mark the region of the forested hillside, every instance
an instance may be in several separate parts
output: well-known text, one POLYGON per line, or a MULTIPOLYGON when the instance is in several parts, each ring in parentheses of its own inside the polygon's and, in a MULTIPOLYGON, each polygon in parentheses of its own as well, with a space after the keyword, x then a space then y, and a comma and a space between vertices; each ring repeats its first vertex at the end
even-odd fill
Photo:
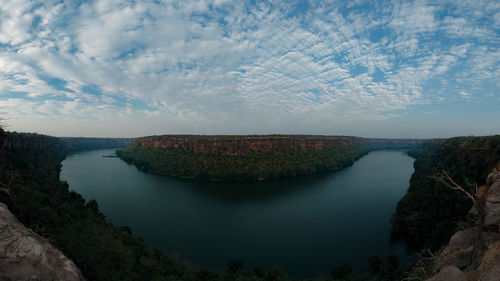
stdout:
POLYGON ((249 181, 264 180, 305 175, 328 170, 338 170, 349 165, 372 150, 387 148, 408 148, 420 145, 423 140, 403 139, 368 139, 356 137, 336 136, 295 136, 291 135, 249 136, 172 136, 166 135, 139 138, 135 140, 133 145, 117 151, 117 155, 128 163, 135 164, 140 170, 171 176, 218 180, 245 180, 249 181))
POLYGON ((133 143, 133 138, 99 138, 77 137, 60 137, 61 141, 63 142, 69 153, 87 150, 96 149, 116 148, 121 147, 125 147, 133 143))
POLYGON ((394 236, 406 239, 418 248, 428 248, 435 249, 443 245, 457 229, 458 222, 463 221, 471 207, 472 202, 457 190, 452 190, 432 177, 444 169, 446 169, 454 180, 464 187, 468 187, 470 192, 474 193, 472 184, 483 185, 487 175, 500 159, 500 135, 482 137, 458 137, 445 140, 439 140, 429 141, 422 147, 412 150, 409 154, 417 159, 414 164, 415 171, 410 180, 410 186, 407 193, 398 204, 392 219, 394 236))
MULTIPOLYGON (((68 184, 59 181, 60 163, 67 153, 60 139, 36 134, 8 134, 8 145, 4 147, 0 160, 0 201, 4 202, 22 223, 44 237, 60 250, 78 266, 87 280, 215 280, 219 281, 234 280, 260 280, 273 281, 299 280, 290 277, 282 270, 277 268, 265 269, 260 268, 246 269, 242 260, 229 260, 226 270, 216 270, 203 268, 189 263, 177 256, 171 256, 146 246, 141 238, 134 236, 129 228, 122 226, 114 226, 99 210, 97 202, 93 200, 87 201, 80 195, 68 189, 68 184)), ((403 272, 398 268, 397 258, 389 257, 371 257, 369 261, 372 269, 372 276, 355 273, 350 265, 343 264, 333 267, 332 272, 310 280, 348 280, 352 281, 385 280, 401 280, 403 272)), ((6 138, 0 138, 0 143, 6 138)), ((0 128, 0 137, 3 132, 0 128)))
POLYGON ((342 149, 330 148, 321 151, 313 150, 286 150, 252 151, 247 154, 231 155, 224 154, 198 153, 189 152, 181 148, 152 148, 139 145, 133 145, 117 151, 117 155, 124 160, 135 165, 141 170, 171 176, 219 180, 264 180, 276 178, 298 176, 326 170, 337 170, 351 164, 369 151, 366 146, 359 146, 342 149))

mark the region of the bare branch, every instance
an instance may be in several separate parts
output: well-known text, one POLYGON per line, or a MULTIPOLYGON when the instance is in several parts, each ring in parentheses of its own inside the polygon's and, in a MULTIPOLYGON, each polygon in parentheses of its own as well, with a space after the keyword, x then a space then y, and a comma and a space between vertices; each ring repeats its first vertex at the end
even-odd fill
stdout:
POLYGON ((478 212, 479 216, 479 221, 481 225, 484 221, 485 216, 483 202, 478 197, 478 193, 479 189, 476 183, 472 184, 466 177, 465 179, 468 185, 472 187, 473 186, 475 191, 474 195, 470 193, 464 188, 456 182, 453 179, 449 174, 449 172, 443 167, 440 172, 432 177, 434 179, 440 182, 449 188, 454 190, 458 190, 467 196, 472 201, 474 206, 478 212))
POLYGON ((406 277, 401 280, 405 281, 421 281, 426 280, 437 273, 438 255, 434 253, 428 249, 424 249, 417 254, 417 258, 418 258, 416 263, 409 272, 406 272, 406 277))

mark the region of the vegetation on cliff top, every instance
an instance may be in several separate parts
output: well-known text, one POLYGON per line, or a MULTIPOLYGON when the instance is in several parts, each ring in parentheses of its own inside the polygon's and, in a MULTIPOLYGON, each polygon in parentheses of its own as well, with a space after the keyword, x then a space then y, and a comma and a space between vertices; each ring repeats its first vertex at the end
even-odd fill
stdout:
MULTIPOLYGON (((170 256, 160 251, 148 248, 140 238, 133 236, 129 228, 113 226, 100 211, 95 200, 86 201, 79 194, 69 191, 67 183, 59 181, 60 162, 67 152, 60 139, 36 134, 21 134, 9 133, 11 143, 0 158, 0 198, 23 223, 50 241, 76 263, 88 280, 297 280, 288 276, 282 270, 274 269, 266 271, 262 269, 245 270, 241 261, 229 261, 227 271, 217 271, 190 264, 178 257, 170 256)), ((394 234, 408 239, 420 247, 436 248, 446 242, 457 227, 456 223, 464 218, 471 204, 461 193, 451 190, 431 177, 441 169, 446 168, 452 177, 465 186, 468 179, 482 185, 487 174, 500 158, 500 136, 483 137, 464 137, 428 142, 424 146, 411 151, 410 155, 416 158, 415 169, 407 195, 400 201, 393 216, 394 234)), ((400 280, 403 276, 394 257, 371 257, 370 262, 372 269, 372 277, 356 274, 348 264, 335 265, 331 274, 308 280, 400 280)), ((272 151, 267 153, 284 153, 272 151)))
MULTIPOLYGON (((68 190, 68 184, 59 181, 60 161, 66 156, 60 139, 36 134, 14 134, 13 137, 24 142, 22 146, 14 145, 4 150, 3 154, 0 158, 0 200, 6 203, 19 220, 45 238, 58 248, 79 267, 87 280, 215 280, 219 281, 234 280, 264 280, 268 281, 283 280, 299 280, 288 276, 283 270, 275 269, 265 270, 261 268, 246 271, 241 260, 229 261, 226 271, 218 271, 191 264, 178 257, 168 255, 160 251, 145 246, 143 240, 133 235, 128 227, 115 227, 99 210, 97 202, 93 200, 87 201, 79 194, 68 190), (38 144, 45 144, 42 150, 38 144)), ((381 280, 400 280, 402 275, 395 257, 373 257, 369 260, 372 270, 372 276, 355 273, 347 263, 333 267, 332 272, 320 277, 309 279, 321 281, 332 280, 370 281, 381 280)))
POLYGON ((89 150, 94 149, 99 149, 112 148, 125 147, 133 143, 133 138, 98 138, 76 137, 61 137, 60 139, 64 144, 69 153, 73 153, 79 151, 89 150))
POLYGON ((165 175, 204 179, 221 180, 264 180, 309 174, 326 170, 337 170, 350 165, 369 151, 366 146, 356 146, 344 148, 329 148, 322 150, 284 150, 252 151, 248 153, 235 155, 206 153, 198 153, 187 151, 181 148, 152 148, 134 144, 122 150, 117 150, 117 155, 128 163, 133 163, 141 170, 165 175))
POLYGON ((500 159, 500 135, 483 137, 460 137, 443 140, 431 141, 416 149, 409 152, 412 157, 416 158, 414 165, 415 170, 410 180, 410 186, 407 193, 400 201, 392 218, 393 228, 393 233, 396 238, 403 238, 418 248, 427 248, 436 249, 443 245, 457 229, 457 224, 464 219, 471 207, 471 201, 462 194, 445 186, 440 182, 435 180, 433 176, 439 173, 443 168, 448 170, 450 176, 463 186, 468 186, 467 181, 483 185, 487 175, 500 159))
POLYGON ((183 135, 171 136, 167 135, 140 138, 132 145, 116 152, 119 157, 129 163, 134 164, 141 170, 164 175, 192 178, 219 180, 244 180, 248 181, 272 179, 305 175, 327 170, 338 170, 351 164, 371 150, 389 148, 405 148, 414 147, 422 142, 421 140, 405 139, 368 139, 356 137, 336 136, 255 135, 243 136, 209 136, 183 135), (242 143, 240 147, 229 147, 232 143, 211 143, 217 139, 242 140, 255 139, 269 141, 267 148, 264 143, 262 148, 250 148, 251 143, 242 143), (207 146, 213 145, 218 149, 193 149, 183 143, 187 140, 194 139, 207 142, 198 145, 203 148, 207 146), (291 143, 275 143, 275 139, 292 139, 291 143), (324 140, 337 142, 329 142, 325 145, 324 140), (313 141, 306 144, 304 140, 313 141), (166 138, 170 141, 162 143, 166 138), (145 145, 142 140, 147 140, 145 145))

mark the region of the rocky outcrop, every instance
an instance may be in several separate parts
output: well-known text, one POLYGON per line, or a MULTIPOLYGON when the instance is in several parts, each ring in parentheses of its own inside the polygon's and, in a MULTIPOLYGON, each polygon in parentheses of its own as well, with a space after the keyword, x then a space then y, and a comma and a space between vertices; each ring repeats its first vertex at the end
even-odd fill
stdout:
POLYGON ((467 278, 463 272, 462 272, 457 268, 453 266, 445 266, 439 271, 440 272, 431 278, 427 280, 429 281, 467 281, 467 278))
POLYGON ((20 223, 10 212, 5 204, 0 203, 0 280, 84 280, 83 276, 73 262, 65 256, 57 249, 44 239, 20 223))
POLYGON ((470 217, 476 221, 481 222, 472 227, 456 232, 451 238, 448 244, 440 254, 437 261, 437 267, 441 269, 439 273, 427 281, 448 280, 461 280, 451 278, 460 271, 468 278, 462 280, 477 281, 481 281, 500 280, 500 170, 498 166, 492 171, 488 177, 486 186, 482 187, 478 194, 478 198, 484 207, 485 218, 482 220, 477 217, 478 211, 473 207, 470 213, 470 217))
POLYGON ((203 136, 164 135, 160 136, 151 136, 134 139, 134 144, 138 144, 145 147, 156 148, 181 148, 187 151, 198 153, 229 154, 235 155, 240 154, 245 154, 251 151, 292 150, 298 149, 305 150, 322 150, 326 148, 341 147, 347 147, 359 144, 367 144, 377 146, 413 146, 422 143, 422 140, 406 139, 367 139, 356 137, 334 136, 288 136, 284 135, 262 136, 203 136))
POLYGON ((251 151, 266 151, 274 149, 306 149, 321 150, 327 147, 339 146, 344 147, 353 145, 353 139, 345 137, 333 138, 279 137, 258 137, 230 137, 176 136, 166 136, 156 136, 139 138, 134 141, 135 144, 152 148, 181 148, 187 151, 198 153, 231 154, 245 154, 251 151))

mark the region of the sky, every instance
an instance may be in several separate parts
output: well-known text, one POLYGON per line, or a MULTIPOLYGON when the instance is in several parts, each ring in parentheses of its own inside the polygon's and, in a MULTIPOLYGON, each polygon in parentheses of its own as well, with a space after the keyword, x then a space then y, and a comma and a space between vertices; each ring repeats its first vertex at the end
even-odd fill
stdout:
POLYGON ((437 1, 199 1, 48 1, 0 0, 0 115, 7 130, 33 132, 59 136, 130 137, 160 134, 306 134, 425 138, 500 134, 500 1, 463 0, 437 1))

